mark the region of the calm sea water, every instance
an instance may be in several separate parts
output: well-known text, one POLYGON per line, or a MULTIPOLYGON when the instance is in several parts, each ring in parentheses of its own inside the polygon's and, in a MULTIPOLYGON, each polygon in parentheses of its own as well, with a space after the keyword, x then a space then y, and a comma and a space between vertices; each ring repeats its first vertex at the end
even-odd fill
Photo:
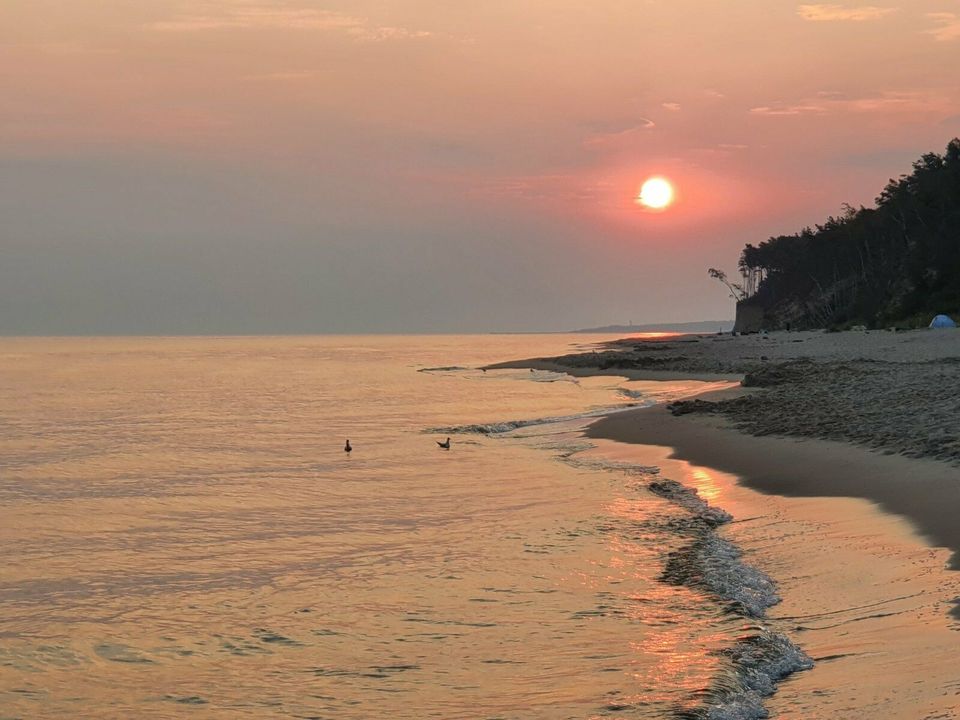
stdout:
POLYGON ((0 339, 0 718, 662 718, 695 711, 719 691, 739 696, 729 652, 745 631, 745 614, 730 613, 729 599, 670 574, 696 554, 729 550, 705 547, 709 517, 668 488, 651 493, 656 471, 578 458, 583 416, 691 391, 692 383, 629 383, 614 377, 579 379, 528 370, 481 372, 478 365, 506 359, 568 352, 585 343, 584 336, 0 339), (517 427, 506 434, 455 433, 466 426, 517 427), (571 418, 563 422, 519 423, 545 418, 571 418), (435 444, 452 433, 449 452, 435 444), (341 448, 348 437, 356 449, 348 456, 341 448))

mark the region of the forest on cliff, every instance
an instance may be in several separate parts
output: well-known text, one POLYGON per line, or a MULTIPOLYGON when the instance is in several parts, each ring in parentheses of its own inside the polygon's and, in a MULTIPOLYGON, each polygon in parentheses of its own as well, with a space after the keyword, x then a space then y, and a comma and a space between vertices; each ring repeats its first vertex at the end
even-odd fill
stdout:
POLYGON ((767 327, 811 328, 863 324, 872 327, 925 325, 936 313, 948 313, 960 321, 960 139, 952 140, 943 154, 927 153, 913 164, 912 172, 889 182, 871 208, 845 206, 842 215, 791 235, 774 236, 758 245, 747 244, 738 263, 745 282, 730 286, 743 304, 763 308, 767 327))

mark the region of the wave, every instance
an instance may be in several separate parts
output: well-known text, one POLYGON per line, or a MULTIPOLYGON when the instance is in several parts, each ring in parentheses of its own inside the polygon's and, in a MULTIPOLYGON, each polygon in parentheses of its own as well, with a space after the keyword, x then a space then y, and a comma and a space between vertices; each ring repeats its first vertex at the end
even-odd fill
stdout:
POLYGON ((500 434, 531 426, 551 424, 605 416, 627 410, 650 406, 655 403, 651 402, 641 403, 630 403, 596 409, 575 414, 531 419, 513 420, 480 424, 473 424, 433 428, 426 431, 427 433, 440 434, 500 434))
POLYGON ((730 522, 733 518, 729 513, 721 509, 710 506, 708 502, 699 497, 698 491, 673 480, 659 480, 650 483, 647 488, 653 493, 687 509, 696 517, 714 527, 730 522))
MULTIPOLYGON (((780 602, 775 582, 761 571, 743 562, 743 553, 737 546, 717 534, 716 529, 732 520, 732 516, 722 509, 713 507, 699 496, 698 491, 671 480, 654 479, 648 485, 649 491, 689 511, 691 521, 671 524, 675 531, 694 536, 690 544, 669 554, 660 579, 665 583, 690 587, 707 592, 728 603, 728 612, 751 620, 763 619, 767 609, 780 602)), ((681 711, 677 716, 694 720, 758 720, 769 717, 762 700, 774 693, 779 682, 793 673, 813 668, 813 660, 785 635, 756 625, 756 631, 721 653, 730 661, 727 669, 702 696, 701 705, 695 709, 681 711)))
POLYGON ((665 582, 675 585, 683 585, 705 590, 730 603, 731 610, 746 617, 762 618, 766 609, 780 602, 773 581, 760 571, 742 562, 742 553, 736 546, 711 531, 700 536, 694 543, 669 554, 661 579, 665 582))
POLYGON ((778 683, 793 673, 813 668, 813 661, 785 635, 758 626, 753 634, 742 639, 735 645, 721 653, 730 659, 730 667, 726 674, 719 678, 705 695, 705 699, 700 708, 678 712, 678 717, 690 720, 758 720, 770 717, 763 704, 763 699, 775 693, 778 683))
MULTIPOLYGON (((694 720, 760 720, 769 716, 762 701, 775 692, 778 684, 791 674, 813 668, 813 660, 787 636, 762 625, 767 609, 780 602, 775 582, 760 570, 746 563, 741 550, 733 543, 717 534, 718 528, 733 521, 732 515, 721 508, 711 506, 695 489, 661 476, 660 468, 590 457, 579 457, 579 453, 591 447, 587 442, 566 440, 559 444, 538 444, 541 449, 558 451, 557 460, 586 469, 614 472, 637 478, 640 486, 684 511, 682 515, 672 514, 659 528, 690 540, 683 547, 668 554, 659 580, 667 584, 690 587, 721 601, 730 615, 750 622, 749 634, 718 653, 724 660, 721 670, 710 686, 691 698, 696 705, 675 709, 676 717, 694 720)), ((438 428, 430 432, 451 434, 460 433, 499 434, 531 426, 570 421, 605 415, 639 406, 654 405, 655 401, 640 391, 618 388, 620 396, 642 401, 570 415, 438 428)))
POLYGON ((690 543, 668 555, 660 579, 664 583, 690 587, 707 593, 726 603, 728 612, 752 621, 751 633, 720 653, 728 660, 725 669, 709 688, 697 695, 698 706, 677 711, 677 717, 693 720, 758 720, 769 717, 762 700, 774 693, 779 682, 793 673, 813 668, 813 660, 787 636, 756 623, 763 619, 768 608, 780 602, 775 583, 769 576, 744 562, 742 550, 717 534, 717 528, 732 521, 732 515, 701 498, 697 490, 675 481, 659 477, 660 468, 593 458, 577 458, 577 453, 585 449, 582 444, 570 444, 570 451, 561 453, 560 459, 575 466, 642 477, 647 490, 687 511, 684 517, 672 517, 661 528, 693 539, 690 543))

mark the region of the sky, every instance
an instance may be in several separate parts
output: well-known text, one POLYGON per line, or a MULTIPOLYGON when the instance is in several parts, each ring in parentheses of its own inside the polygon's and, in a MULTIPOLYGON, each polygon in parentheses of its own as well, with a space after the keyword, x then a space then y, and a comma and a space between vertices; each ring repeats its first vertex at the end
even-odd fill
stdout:
POLYGON ((925 152, 940 152, 960 131, 960 0, 894 0, 880 5, 810 4, 779 0, 5 0, 0 3, 0 334, 250 334, 563 330, 596 325, 732 318, 733 302, 706 270, 714 266, 735 274, 741 247, 822 222, 846 203, 871 205, 885 184, 925 152), (675 184, 676 203, 654 213, 635 202, 643 180, 658 174, 675 184))

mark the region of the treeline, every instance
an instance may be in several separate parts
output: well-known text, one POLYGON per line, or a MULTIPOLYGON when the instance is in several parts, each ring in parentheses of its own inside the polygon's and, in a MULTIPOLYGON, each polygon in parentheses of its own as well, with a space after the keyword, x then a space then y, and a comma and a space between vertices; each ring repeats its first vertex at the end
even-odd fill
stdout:
POLYGON ((936 312, 957 315, 960 310, 960 138, 950 141, 944 154, 928 153, 913 164, 913 172, 888 183, 872 208, 845 206, 843 214, 795 234, 773 237, 757 245, 747 244, 738 265, 744 277, 744 304, 762 306, 769 327, 826 327, 860 323, 875 326, 926 324, 936 312))

